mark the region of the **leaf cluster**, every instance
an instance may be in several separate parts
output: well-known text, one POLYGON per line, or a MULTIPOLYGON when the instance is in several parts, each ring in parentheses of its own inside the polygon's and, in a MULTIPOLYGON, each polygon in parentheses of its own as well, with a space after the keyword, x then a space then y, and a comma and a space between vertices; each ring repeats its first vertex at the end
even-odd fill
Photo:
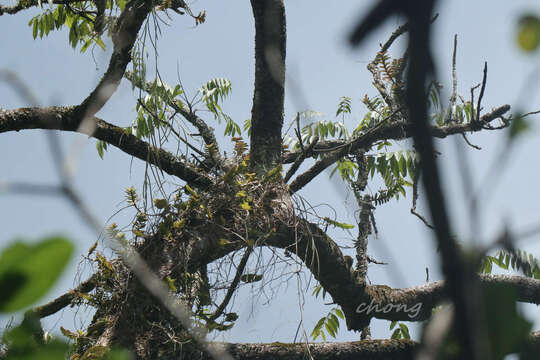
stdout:
POLYGON ((522 250, 517 249, 517 250, 511 252, 506 250, 501 250, 494 256, 485 256, 482 260, 479 271, 482 273, 491 274, 493 270, 493 264, 504 270, 512 269, 513 270, 522 272, 525 276, 536 279, 540 279, 540 263, 536 257, 522 250))

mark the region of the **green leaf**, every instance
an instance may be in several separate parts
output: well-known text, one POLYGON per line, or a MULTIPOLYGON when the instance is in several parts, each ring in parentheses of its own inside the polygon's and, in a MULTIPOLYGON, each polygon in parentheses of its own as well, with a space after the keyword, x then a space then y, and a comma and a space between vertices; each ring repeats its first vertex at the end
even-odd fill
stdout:
POLYGON ((338 105, 338 108, 336 112, 336 117, 340 115, 341 114, 350 114, 351 112, 351 99, 350 97, 342 96, 338 105))
POLYGON ((338 222, 327 217, 324 217, 323 220, 332 225, 343 229, 353 229, 354 227, 354 225, 345 223, 338 222))
POLYGON ((20 241, 14 243, 6 249, 0 255, 0 313, 13 312, 24 308, 32 304, 44 296, 54 284, 65 268, 73 252, 74 248, 71 242, 65 238, 57 236, 42 239, 39 243, 31 244, 20 241))
POLYGON ((408 339, 410 339, 410 336, 408 328, 405 324, 401 323, 399 324, 403 338, 408 339))
POLYGON ((540 43, 540 19, 533 15, 528 14, 521 17, 519 21, 519 26, 517 40, 518 44, 523 51, 527 52, 531 52, 535 51, 538 47, 540 43))
POLYGON ((103 159, 104 153, 107 149, 107 143, 103 141, 99 140, 96 143, 96 147, 98 154, 99 155, 101 159, 103 159))
POLYGON ((80 52, 83 53, 87 50, 87 49, 92 43, 93 42, 92 39, 87 39, 89 40, 86 40, 82 47, 81 46, 80 52))
POLYGON ((38 30, 38 23, 37 19, 33 18, 31 22, 32 22, 32 33, 33 39, 35 39, 37 38, 38 30))
POLYGON ((335 338, 336 337, 336 333, 334 328, 327 322, 326 322, 324 326, 325 326, 325 328, 330 335, 335 338))

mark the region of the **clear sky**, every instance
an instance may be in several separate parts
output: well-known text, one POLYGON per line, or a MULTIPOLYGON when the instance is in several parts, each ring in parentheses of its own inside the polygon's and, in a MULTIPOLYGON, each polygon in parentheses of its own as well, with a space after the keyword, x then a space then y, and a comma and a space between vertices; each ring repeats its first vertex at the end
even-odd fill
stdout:
MULTIPOLYGON (((376 1, 320 1, 294 0, 286 2, 288 35, 287 52, 287 88, 285 118, 289 122, 296 112, 311 109, 322 112, 327 120, 333 120, 339 96, 350 96, 353 100, 353 115, 345 123, 352 127, 367 111, 360 101, 364 94, 375 95, 366 65, 374 56, 379 46, 400 23, 399 19, 391 20, 353 52, 344 41, 353 23, 376 1), (302 96, 290 96, 296 87, 302 96)), ((535 0, 486 0, 476 1, 454 0, 440 2, 433 41, 438 77, 443 84, 449 84, 453 35, 459 35, 457 66, 460 93, 468 97, 470 87, 481 81, 484 60, 488 62, 489 70, 484 105, 486 110, 503 104, 520 105, 524 111, 540 110, 540 94, 537 88, 524 89, 529 80, 539 75, 540 57, 522 55, 515 44, 517 18, 525 11, 540 13, 540 3, 535 0)), ((191 95, 206 81, 215 77, 230 78, 234 91, 223 107, 239 124, 250 117, 253 83, 253 23, 249 1, 194 1, 192 9, 207 11, 207 22, 195 28, 191 19, 172 13, 171 27, 163 26, 158 46, 158 66, 164 80, 174 84, 179 77, 191 95)), ((77 104, 93 89, 107 65, 110 49, 104 54, 99 48, 81 55, 67 44, 67 31, 53 32, 46 38, 34 41, 27 23, 37 12, 32 10, 16 15, 0 16, 0 68, 12 70, 30 85, 43 104, 77 104)), ((487 168, 497 162, 506 135, 502 132, 471 135, 470 140, 484 150, 465 149, 474 179, 474 189, 483 188, 485 196, 480 204, 481 231, 477 243, 489 243, 507 225, 519 232, 540 223, 538 144, 540 140, 536 117, 532 118, 533 130, 514 148, 509 161, 495 174, 496 186, 485 187, 487 168)), ((440 279, 438 263, 431 233, 410 212, 409 198, 398 202, 393 201, 376 209, 379 239, 372 238, 369 253, 390 265, 370 267, 369 276, 372 283, 401 287, 420 285, 425 282, 425 267, 429 268, 430 280, 440 279)), ((51 233, 66 234, 76 241, 78 253, 62 280, 44 301, 54 298, 75 285, 91 268, 81 258, 98 237, 87 228, 65 200, 46 196, 25 196, 0 193, 0 248, 17 237, 32 239, 51 233)), ((73 181, 87 203, 104 223, 109 220, 127 225, 129 212, 116 212, 123 208, 124 188, 131 186, 141 189, 145 165, 111 147, 102 161, 97 155, 94 142, 81 135, 60 134, 64 151, 77 160, 73 181)), ((317 320, 331 308, 307 293, 304 303, 297 295, 297 280, 293 278, 274 292, 253 297, 252 293, 260 295, 258 287, 242 289, 234 305, 241 318, 232 330, 219 336, 226 341, 293 341, 301 317, 309 334, 317 320), (269 304, 266 295, 272 295, 269 304)), ((43 132, 33 130, 0 135, 0 181, 54 183, 58 181, 43 132)), ((448 139, 440 144, 443 178, 451 208, 454 229, 463 242, 470 242, 469 217, 459 172, 456 145, 464 146, 462 139, 448 139)), ((300 192, 314 204, 330 204, 344 221, 353 222, 354 205, 347 205, 346 192, 339 191, 340 181, 323 176, 300 192)), ((135 96, 125 81, 112 99, 98 115, 107 121, 122 126, 130 125, 134 115, 135 96)), ((62 325, 68 328, 80 327, 87 314, 67 311, 44 321, 48 330, 62 325)), ((9 87, 0 83, 0 108, 14 108, 27 105, 9 87)), ((540 234, 517 246, 539 256, 540 252, 540 234)), ((389 337, 388 322, 373 321, 374 337, 389 337)), ((346 331, 343 322, 337 340, 358 340, 358 334, 346 331)), ((525 306, 528 315, 536 319, 535 330, 540 329, 538 306, 525 306)), ((347 234, 333 233, 339 245, 351 245, 347 234)), ((376 191, 378 184, 372 184, 369 189, 376 191)), ((398 147, 407 149, 408 143, 404 142, 398 147)))

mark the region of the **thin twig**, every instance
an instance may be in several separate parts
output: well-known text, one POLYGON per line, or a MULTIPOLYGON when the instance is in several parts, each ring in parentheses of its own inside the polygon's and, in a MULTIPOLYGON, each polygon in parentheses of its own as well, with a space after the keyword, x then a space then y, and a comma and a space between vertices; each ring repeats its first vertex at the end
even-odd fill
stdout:
POLYGON ((449 100, 449 106, 446 117, 445 124, 451 121, 455 104, 457 99, 457 77, 456 64, 457 42, 457 33, 454 37, 454 43, 452 61, 452 92, 451 96, 449 100))
POLYGON ((481 102, 483 97, 486 85, 487 79, 487 62, 485 62, 484 67, 482 84, 478 100, 477 107, 476 121, 480 121, 481 102))
POLYGON ((302 152, 291 166, 287 172, 285 177, 284 178, 284 182, 287 183, 288 181, 294 174, 298 169, 304 160, 308 157, 319 140, 319 136, 316 136, 313 141, 314 142, 310 143, 306 150, 302 152))
POLYGON ((141 100, 142 99, 137 99, 137 101, 146 112, 159 122, 164 125, 171 130, 176 137, 187 145, 190 149, 194 151, 200 155, 206 157, 206 154, 205 154, 201 151, 191 144, 174 129, 172 125, 165 121, 159 118, 159 116, 149 109, 146 106, 141 100))
POLYGON ((465 133, 462 133, 462 136, 465 142, 470 146, 475 149, 479 150, 483 149, 482 148, 478 146, 471 143, 468 139, 465 133))
POLYGON ((228 304, 240 281, 242 275, 247 264, 248 259, 252 252, 253 248, 251 247, 247 247, 245 252, 239 264, 234 278, 229 287, 225 296, 223 300, 213 314, 209 317, 209 321, 213 321, 221 315, 225 309, 228 304))
MULTIPOLYGON (((416 211, 416 207, 418 196, 418 183, 420 175, 418 172, 414 177, 413 184, 413 191, 412 206, 410 210, 411 213, 416 216, 428 227, 433 230, 434 230, 434 226, 430 224, 429 223, 423 216, 416 211)), ((419 171, 421 170, 416 170, 419 171)))

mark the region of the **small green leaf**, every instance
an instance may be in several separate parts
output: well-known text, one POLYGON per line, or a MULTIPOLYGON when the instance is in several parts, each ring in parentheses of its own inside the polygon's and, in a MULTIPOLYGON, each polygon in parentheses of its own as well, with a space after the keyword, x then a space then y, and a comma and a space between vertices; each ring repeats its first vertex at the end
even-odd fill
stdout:
POLYGON ((32 33, 33 39, 35 39, 37 38, 38 30, 38 23, 37 19, 33 19, 32 22, 32 33))
POLYGON ((30 244, 20 241, 14 243, 6 249, 0 255, 0 313, 11 312, 25 308, 43 297, 50 289, 64 270, 73 252, 74 248, 71 242, 65 238, 60 236, 44 238, 37 244, 30 244))
POLYGON ((527 52, 531 52, 535 51, 538 47, 540 43, 540 19, 533 15, 528 14, 521 17, 519 21, 519 27, 517 39, 518 44, 523 51, 527 52))
POLYGON ((408 328, 405 324, 401 323, 399 324, 403 338, 408 339, 410 339, 410 336, 408 328))
POLYGON ((391 336, 391 339, 400 339, 401 337, 401 331, 398 327, 397 329, 395 329, 391 336))

